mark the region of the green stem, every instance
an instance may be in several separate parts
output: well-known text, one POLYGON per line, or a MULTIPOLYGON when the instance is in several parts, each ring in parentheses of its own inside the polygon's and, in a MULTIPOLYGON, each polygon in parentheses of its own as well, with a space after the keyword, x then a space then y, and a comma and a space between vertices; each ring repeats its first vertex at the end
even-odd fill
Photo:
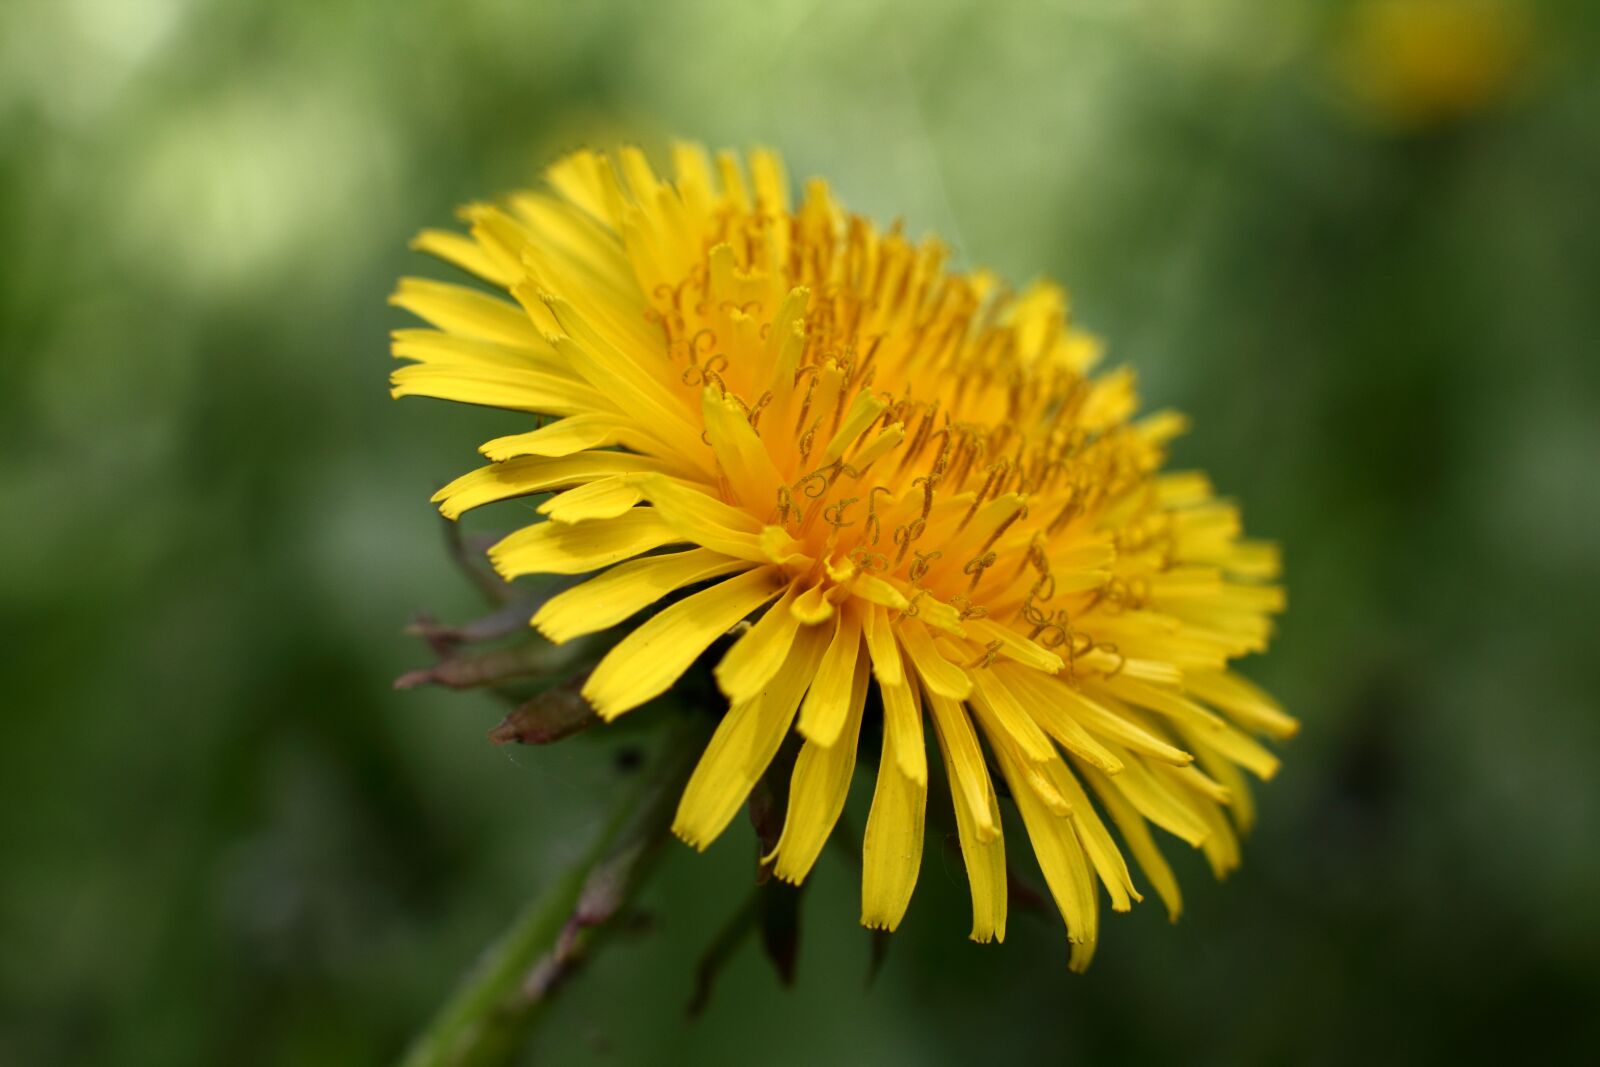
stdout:
POLYGON ((664 842, 677 799, 705 739, 703 726, 688 715, 670 727, 664 745, 589 851, 519 915, 488 951, 405 1054, 400 1067, 493 1067, 508 1063, 526 1041, 556 993, 615 924, 609 922, 628 903, 664 842))

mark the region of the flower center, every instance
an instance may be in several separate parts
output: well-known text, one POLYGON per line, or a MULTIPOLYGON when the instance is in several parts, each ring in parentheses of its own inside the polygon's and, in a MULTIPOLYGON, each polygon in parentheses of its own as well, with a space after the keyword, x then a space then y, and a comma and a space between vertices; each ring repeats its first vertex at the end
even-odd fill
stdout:
POLYGON ((909 243, 896 228, 882 235, 865 219, 831 217, 810 199, 795 215, 727 214, 720 238, 678 284, 658 286, 647 317, 663 332, 670 365, 692 406, 707 386, 736 404, 757 435, 780 479, 769 505, 739 503, 762 523, 783 528, 815 562, 810 576, 846 595, 848 583, 863 573, 889 582, 933 625, 988 616, 1050 647, 1072 646, 1071 617, 1106 598, 1113 586, 1112 560, 1120 551, 1162 551, 1161 516, 1141 492, 1159 461, 1157 443, 1122 421, 1132 401, 1130 383, 1118 374, 1094 381, 1083 374, 1085 337, 1070 331, 1060 299, 1050 291, 1004 294, 987 276, 945 272, 941 246, 909 243), (1114 508, 1124 544, 1099 531, 1114 508))

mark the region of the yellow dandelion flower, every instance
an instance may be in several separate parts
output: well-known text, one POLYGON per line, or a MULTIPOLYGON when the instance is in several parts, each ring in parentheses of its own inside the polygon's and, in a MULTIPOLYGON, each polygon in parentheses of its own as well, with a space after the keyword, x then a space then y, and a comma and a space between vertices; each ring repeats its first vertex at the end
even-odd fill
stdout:
POLYGON ((1086 967, 1096 942, 1099 889, 1119 912, 1141 898, 1124 847, 1175 918, 1180 891, 1150 832, 1153 825, 1202 850, 1218 876, 1233 867, 1253 810, 1242 770, 1267 779, 1279 764, 1257 736, 1288 737, 1296 725, 1270 697, 1228 669, 1231 659, 1264 649, 1283 598, 1274 546, 1241 539, 1239 513, 1199 473, 1162 473, 1165 445, 1185 424, 1171 412, 1135 420, 1134 380, 1126 371, 1090 376, 1101 346, 1069 324, 1064 293, 1048 283, 1013 294, 988 274, 947 271, 944 249, 845 212, 819 180, 793 208, 782 162, 771 151, 740 158, 678 145, 670 183, 636 149, 567 155, 547 172, 551 192, 523 192, 463 210, 470 235, 426 230, 415 245, 507 292, 511 301, 460 285, 406 278, 391 299, 433 327, 395 331, 393 395, 421 395, 553 417, 540 426, 481 446, 491 463, 448 484, 435 498, 446 517, 507 497, 549 493, 537 520, 490 549, 502 576, 599 574, 547 600, 531 621, 553 643, 613 627, 672 597, 624 636, 594 668, 581 692, 610 721, 664 693, 722 636, 738 633, 713 670, 730 703, 682 795, 672 830, 698 849, 725 830, 792 730, 803 738, 772 863, 777 877, 797 884, 810 872, 844 805, 866 716, 881 717, 882 746, 863 846, 862 924, 893 931, 905 914, 920 868, 929 777, 928 733, 943 761, 971 890, 975 941, 1004 938, 1007 870, 997 770, 1067 926, 1073 968, 1086 967))
POLYGON ((1527 61, 1530 29, 1525 5, 1515 0, 1361 0, 1349 9, 1339 42, 1338 71, 1352 99, 1372 117, 1396 128, 1416 129, 1443 124, 1487 111, 1513 94, 1527 61))

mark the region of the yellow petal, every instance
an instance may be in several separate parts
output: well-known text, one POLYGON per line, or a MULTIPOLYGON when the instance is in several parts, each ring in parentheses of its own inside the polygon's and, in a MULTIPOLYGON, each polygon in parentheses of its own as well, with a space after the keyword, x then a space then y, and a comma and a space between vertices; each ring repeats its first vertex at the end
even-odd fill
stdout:
POLYGON ((1095 886, 1085 857, 1069 817, 1052 813, 1025 781, 1028 773, 1012 746, 996 746, 996 756, 1022 818, 1047 885, 1067 927, 1069 941, 1073 946, 1070 961, 1071 970, 1082 972, 1090 962, 1098 935, 1098 905, 1095 886))
POLYGON ((640 507, 615 518, 572 524, 542 521, 514 532, 490 548, 489 557, 498 572, 508 580, 527 574, 576 574, 595 570, 679 540, 679 536, 650 508, 640 507))
POLYGON ((654 463, 649 458, 623 452, 585 452, 558 458, 522 457, 482 467, 456 479, 438 491, 432 498, 446 518, 455 519, 467 511, 492 502, 617 475, 654 470, 654 463))
POLYGON ((759 524, 746 513, 731 507, 700 489, 663 477, 645 475, 636 479, 636 484, 661 513, 664 520, 675 527, 685 539, 726 554, 758 562, 768 562, 769 555, 759 524))
POLYGON ((1167 830, 1195 847, 1199 847, 1207 836, 1208 830, 1195 804, 1188 798, 1172 790, 1159 780, 1140 756, 1123 757, 1124 769, 1111 782, 1144 818, 1167 830))
POLYGON ((493 461, 501 461, 517 456, 566 456, 583 450, 602 448, 625 443, 630 431, 629 419, 619 414, 599 413, 586 413, 569 416, 552 422, 536 430, 493 439, 480 447, 480 452, 493 461))
POLYGON ((928 695, 935 731, 951 780, 958 835, 967 871, 973 906, 973 926, 969 936, 976 942, 1003 941, 1006 921, 1007 891, 1005 858, 998 803, 971 726, 959 704, 934 694, 928 695))
POLYGON ((898 611, 903 611, 909 607, 909 601, 895 586, 884 580, 868 574, 860 574, 852 581, 852 590, 856 595, 871 603, 898 611))
MULTIPOLYGON (((810 739, 803 745, 792 776, 784 827, 776 849, 775 874, 781 879, 798 885, 807 876, 843 810, 853 775, 869 674, 864 655, 857 642, 840 725, 832 742, 824 744, 810 739)), ((804 728, 806 708, 802 705, 799 721, 804 728)), ((809 703, 821 675, 805 699, 809 703)), ((822 661, 825 670, 831 648, 822 661)))
POLYGON ((961 703, 930 691, 925 698, 951 779, 952 793, 959 793, 971 815, 979 840, 988 841, 999 836, 1000 824, 997 806, 989 802, 993 792, 983 754, 967 711, 961 703))
POLYGON ((591 215, 600 222, 614 227, 621 210, 622 198, 615 174, 608 159, 588 149, 581 149, 560 159, 547 170, 546 176, 551 185, 565 198, 591 215))
POLYGON ((781 587, 775 568, 760 568, 723 581, 663 609, 627 635, 595 666, 581 692, 602 718, 611 719, 665 692, 720 635, 778 593, 781 587))
POLYGON ((1059 763, 1061 758, 1053 753, 1047 760, 1035 760, 1030 758, 994 715, 991 708, 982 699, 975 699, 968 705, 974 718, 988 738, 992 749, 998 753, 1001 749, 1016 762, 1024 784, 1054 815, 1065 817, 1071 814, 1071 807, 1046 770, 1049 763, 1059 763))
POLYGON ((901 443, 905 437, 905 429, 903 424, 895 423, 880 431, 856 453, 848 458, 849 465, 856 470, 864 471, 875 461, 887 454, 901 443))
POLYGON ((1278 577, 1282 567, 1280 549, 1275 543, 1262 541, 1240 540, 1215 554, 1215 562, 1236 576, 1242 578, 1268 580, 1278 577))
POLYGON ((877 605, 869 605, 866 610, 864 631, 871 660, 874 677, 884 686, 897 686, 905 684, 905 676, 900 657, 899 647, 885 609, 877 605))
POLYGON ((741 213, 749 213, 752 209, 752 204, 739 161, 734 153, 725 150, 717 152, 716 163, 724 195, 731 200, 737 211, 741 213))
POLYGON ((511 367, 416 364, 398 368, 390 375, 391 397, 421 396, 470 404, 543 414, 566 415, 606 406, 604 399, 588 385, 566 377, 537 370, 511 367))
POLYGON ((1196 799, 1203 798, 1217 805, 1229 805, 1232 801, 1232 796, 1228 789, 1194 765, 1178 768, 1169 764, 1151 764, 1150 769, 1164 781, 1176 785, 1181 789, 1191 790, 1199 795, 1196 799))
MULTIPOLYGON (((801 708, 798 724, 798 731, 809 740, 823 747, 831 746, 841 737, 841 731, 848 732, 847 715, 856 695, 853 677, 859 666, 866 670, 862 657, 860 616, 852 606, 838 612, 832 638, 801 708)), ((863 681, 860 689, 863 700, 865 690, 863 681)))
POLYGON ((643 496, 631 479, 624 475, 613 475, 596 480, 555 495, 540 506, 537 511, 554 521, 568 524, 595 519, 612 518, 621 515, 640 502, 643 496))
POLYGON ((750 153, 749 162, 756 193, 756 206, 758 211, 769 214, 787 213, 790 209, 788 182, 781 157, 770 149, 758 148, 750 153))
POLYGON ((636 200, 643 201, 652 196, 660 186, 661 182, 643 151, 636 145, 624 145, 617 151, 617 156, 630 189, 636 200))
POLYGON ((1202 742, 1195 740, 1195 754, 1199 763, 1211 777, 1230 793, 1233 821, 1240 833, 1247 833, 1252 827, 1255 817, 1254 801, 1249 783, 1236 765, 1202 742))
POLYGON ((769 525, 764 527, 759 536, 759 546, 766 560, 775 563, 791 565, 798 571, 805 571, 813 561, 811 556, 805 554, 803 545, 797 541, 783 528, 769 525))
POLYGON ((742 409, 730 399, 720 396, 715 389, 708 387, 703 392, 703 411, 707 438, 737 498, 751 514, 766 518, 777 509, 780 488, 784 481, 773 462, 766 446, 751 425, 742 409))
POLYGON ((779 308, 768 337, 767 355, 771 361, 772 371, 766 390, 773 396, 769 425, 782 424, 790 411, 791 400, 795 391, 795 379, 805 342, 804 315, 810 296, 809 288, 797 287, 790 290, 779 308))
POLYGON ((952 538, 938 546, 945 555, 931 568, 929 582, 939 584, 961 580, 963 568, 969 561, 982 553, 992 542, 992 538, 1027 507, 1025 496, 1011 491, 981 505, 970 520, 952 538))
POLYGON ((1077 776, 1069 766, 1059 761, 1046 766, 1059 791, 1073 808, 1071 818, 1079 840, 1112 900, 1113 910, 1121 912, 1130 910, 1132 901, 1143 900, 1134 885, 1121 852, 1094 808, 1077 776))
POLYGON ((1059 655, 1024 637, 1008 626, 1000 625, 981 619, 974 619, 965 623, 973 639, 986 645, 995 640, 1000 641, 999 656, 1049 674, 1055 674, 1063 668, 1064 662, 1059 655))
POLYGON ((927 784, 927 762, 919 687, 913 681, 907 680, 897 686, 880 686, 884 709, 886 729, 891 728, 896 742, 896 756, 903 774, 922 785, 927 784))
POLYGON ((520 272, 510 271, 488 254, 476 240, 455 232, 432 229, 421 231, 411 243, 412 249, 427 253, 504 289, 517 280, 520 272))
POLYGON ((1091 683, 1085 686, 1091 694, 1109 693, 1132 704, 1155 711, 1177 723, 1219 728, 1225 725, 1222 719, 1209 710, 1173 691, 1156 687, 1145 682, 1123 676, 1119 676, 1100 682, 1091 683))
POLYGON ((995 670, 979 668, 968 673, 976 687, 975 697, 992 717, 997 727, 1003 730, 1018 745, 1024 757, 1036 763, 1058 759, 1056 749, 1023 702, 995 670))
POLYGON ((1203 503, 1213 496, 1212 483, 1207 475, 1198 471, 1165 472, 1152 480, 1160 502, 1167 507, 1182 507, 1203 503))
POLYGON ((808 625, 816 625, 832 619, 835 613, 835 608, 832 600, 828 598, 825 583, 820 581, 796 597, 789 609, 801 623, 808 625))
POLYGON ((539 238, 524 250, 524 265, 529 260, 529 252, 543 253, 534 257, 539 264, 539 279, 570 277, 582 279, 585 287, 593 287, 613 296, 641 298, 636 279, 618 236, 572 205, 556 197, 524 191, 512 195, 508 201, 509 207, 530 231, 539 238), (551 273, 546 267, 557 269, 560 273, 551 273))
POLYGON ((815 627, 800 632, 787 661, 764 690, 752 699, 733 705, 719 724, 681 798, 672 829, 686 843, 703 850, 725 829, 773 758, 791 726, 806 687, 825 648, 826 635, 815 627))
POLYGON ((638 310, 646 302, 630 265, 617 274, 615 265, 588 261, 552 245, 536 243, 523 248, 524 280, 508 288, 524 307, 536 327, 547 335, 565 332, 548 306, 528 304, 533 293, 557 289, 607 343, 621 350, 648 353, 659 353, 661 336, 638 310))
POLYGON ((505 278, 513 284, 526 274, 522 253, 535 241, 535 235, 522 223, 492 204, 477 203, 462 209, 461 214, 470 224, 472 237, 505 278))
POLYGON ((1057 691, 1064 701, 1064 709, 1090 732, 1142 755, 1178 766, 1186 765, 1194 760, 1191 755, 1178 749, 1140 727, 1126 716, 1118 713, 1119 702, 1110 701, 1103 703, 1091 699, 1072 687, 1064 685, 1057 691))
POLYGON ((953 605, 929 596, 924 598, 918 602, 918 609, 915 615, 919 622, 959 638, 966 636, 960 613, 953 605))
POLYGON ((925 627, 916 619, 906 618, 897 623, 896 630, 901 643, 918 675, 931 692, 956 700, 965 699, 972 691, 973 683, 966 670, 946 659, 937 651, 925 627))
POLYGON ((781 599, 764 614, 735 642, 713 670, 719 686, 733 704, 752 699, 779 670, 788 658, 800 625, 799 621, 788 608, 798 594, 796 585, 791 584, 785 591, 781 599))
POLYGON ((543 348, 549 347, 523 310, 506 301, 464 286, 410 277, 401 279, 396 292, 388 299, 391 304, 409 311, 442 330, 484 340, 543 348))
POLYGON ((458 368, 504 368, 539 371, 566 379, 574 385, 588 385, 571 372, 543 339, 515 343, 487 340, 433 329, 403 328, 391 331, 391 353, 397 359, 410 360, 435 366, 452 366, 458 368))
POLYGON ((1201 847, 1214 876, 1220 880, 1240 866, 1241 852, 1238 838, 1219 806, 1209 803, 1201 805, 1201 813, 1209 832, 1201 847))
POLYGON ((1124 841, 1167 909, 1171 921, 1177 921, 1182 909, 1182 898, 1176 878, 1161 853, 1145 821, 1109 778, 1091 766, 1078 761, 1077 770, 1092 788, 1115 823, 1124 841))
POLYGON ((699 430, 692 426, 685 404, 656 374, 618 348, 593 327, 567 301, 544 294, 527 294, 525 286, 519 286, 512 292, 526 304, 529 300, 542 301, 553 313, 566 335, 549 338, 551 345, 579 375, 650 429, 653 435, 678 447, 687 455, 705 453, 699 430))
POLYGON ((871 426, 885 407, 885 402, 864 389, 854 398, 837 431, 824 448, 821 460, 824 465, 840 458, 854 441, 871 426))
POLYGON ((688 142, 673 142, 672 153, 677 185, 685 201, 696 214, 708 215, 711 209, 713 182, 709 160, 705 148, 701 145, 688 142))
POLYGON ((1065 706, 1069 698, 1064 691, 1068 687, 1060 679, 1034 670, 1005 664, 997 664, 994 669, 996 673, 1026 706, 1029 713, 1047 733, 1066 749, 1082 757, 1109 774, 1117 774, 1121 769, 1121 762, 1068 713, 1065 706))
POLYGON ((613 368, 621 364, 618 360, 603 361, 593 358, 592 350, 567 337, 556 337, 551 341, 555 350, 594 390, 607 398, 602 408, 618 407, 632 415, 639 428, 684 460, 694 460, 701 469, 709 468, 707 451, 699 442, 699 432, 691 429, 682 409, 667 406, 671 399, 648 394, 638 387, 630 388, 630 382, 613 378, 613 368))
MULTIPOLYGON (((905 721, 886 716, 877 779, 863 843, 862 924, 868 928, 894 930, 903 918, 919 875, 923 848, 927 783, 925 770, 920 779, 907 774, 897 753, 913 743, 903 735, 905 721)), ((919 750, 923 744, 919 721, 914 742, 919 750)))
POLYGON ((677 553, 647 557, 620 564, 594 578, 549 598, 530 621, 546 638, 558 644, 584 634, 597 632, 620 622, 679 588, 750 568, 749 562, 727 558, 709 550, 699 548, 677 553))
POLYGON ((1271 779, 1276 773, 1281 763, 1275 755, 1249 736, 1230 726, 1225 725, 1214 729, 1197 728, 1181 725, 1177 728, 1180 735, 1189 743, 1204 742, 1231 761, 1244 767, 1263 781, 1271 779))
POLYGON ((1195 695, 1230 714, 1242 725, 1281 738, 1292 737, 1300 726, 1272 697, 1236 673, 1185 672, 1184 686, 1195 695))

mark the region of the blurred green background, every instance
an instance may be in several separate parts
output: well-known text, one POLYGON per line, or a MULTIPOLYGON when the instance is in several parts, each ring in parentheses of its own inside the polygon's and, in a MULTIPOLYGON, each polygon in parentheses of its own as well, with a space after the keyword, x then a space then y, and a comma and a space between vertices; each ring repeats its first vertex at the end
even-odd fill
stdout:
POLYGON ((1148 404, 1182 407, 1196 422, 1175 456, 1244 501, 1250 532, 1286 543, 1291 607, 1271 654, 1247 667, 1304 719, 1239 872, 1223 887, 1172 841, 1189 907, 1176 928, 1150 903, 1108 921, 1095 967, 1072 977, 1058 919, 1016 914, 1004 946, 970 946, 960 863, 930 841, 918 894, 875 985, 847 862, 827 853, 808 893, 797 987, 784 991, 753 944, 733 959, 704 1018, 685 1020, 695 959, 749 888, 752 837, 742 822, 703 858, 673 844, 644 899, 654 928, 608 949, 570 990, 530 1051, 541 1062, 1411 1062, 1502 1054, 1537 1063, 1591 1055, 1600 1034, 1599 661, 1600 527, 1600 43, 1592 4, 1282 2, 688 3, 9 0, 0 10, 0 657, 6 693, 0 765, 0 1063, 17 1064, 365 1063, 392 1060, 490 936, 597 831, 616 785, 614 738, 588 736, 552 749, 493 748, 483 736, 504 710, 482 694, 390 690, 391 679, 429 657, 402 629, 417 610, 464 621, 480 604, 446 558, 427 496, 516 417, 386 396, 388 292, 401 272, 446 273, 404 247, 461 202, 527 183, 564 148, 681 137, 784 149, 796 176, 825 173, 851 207, 944 235, 965 262, 1065 281, 1081 321, 1140 372, 1148 404))

